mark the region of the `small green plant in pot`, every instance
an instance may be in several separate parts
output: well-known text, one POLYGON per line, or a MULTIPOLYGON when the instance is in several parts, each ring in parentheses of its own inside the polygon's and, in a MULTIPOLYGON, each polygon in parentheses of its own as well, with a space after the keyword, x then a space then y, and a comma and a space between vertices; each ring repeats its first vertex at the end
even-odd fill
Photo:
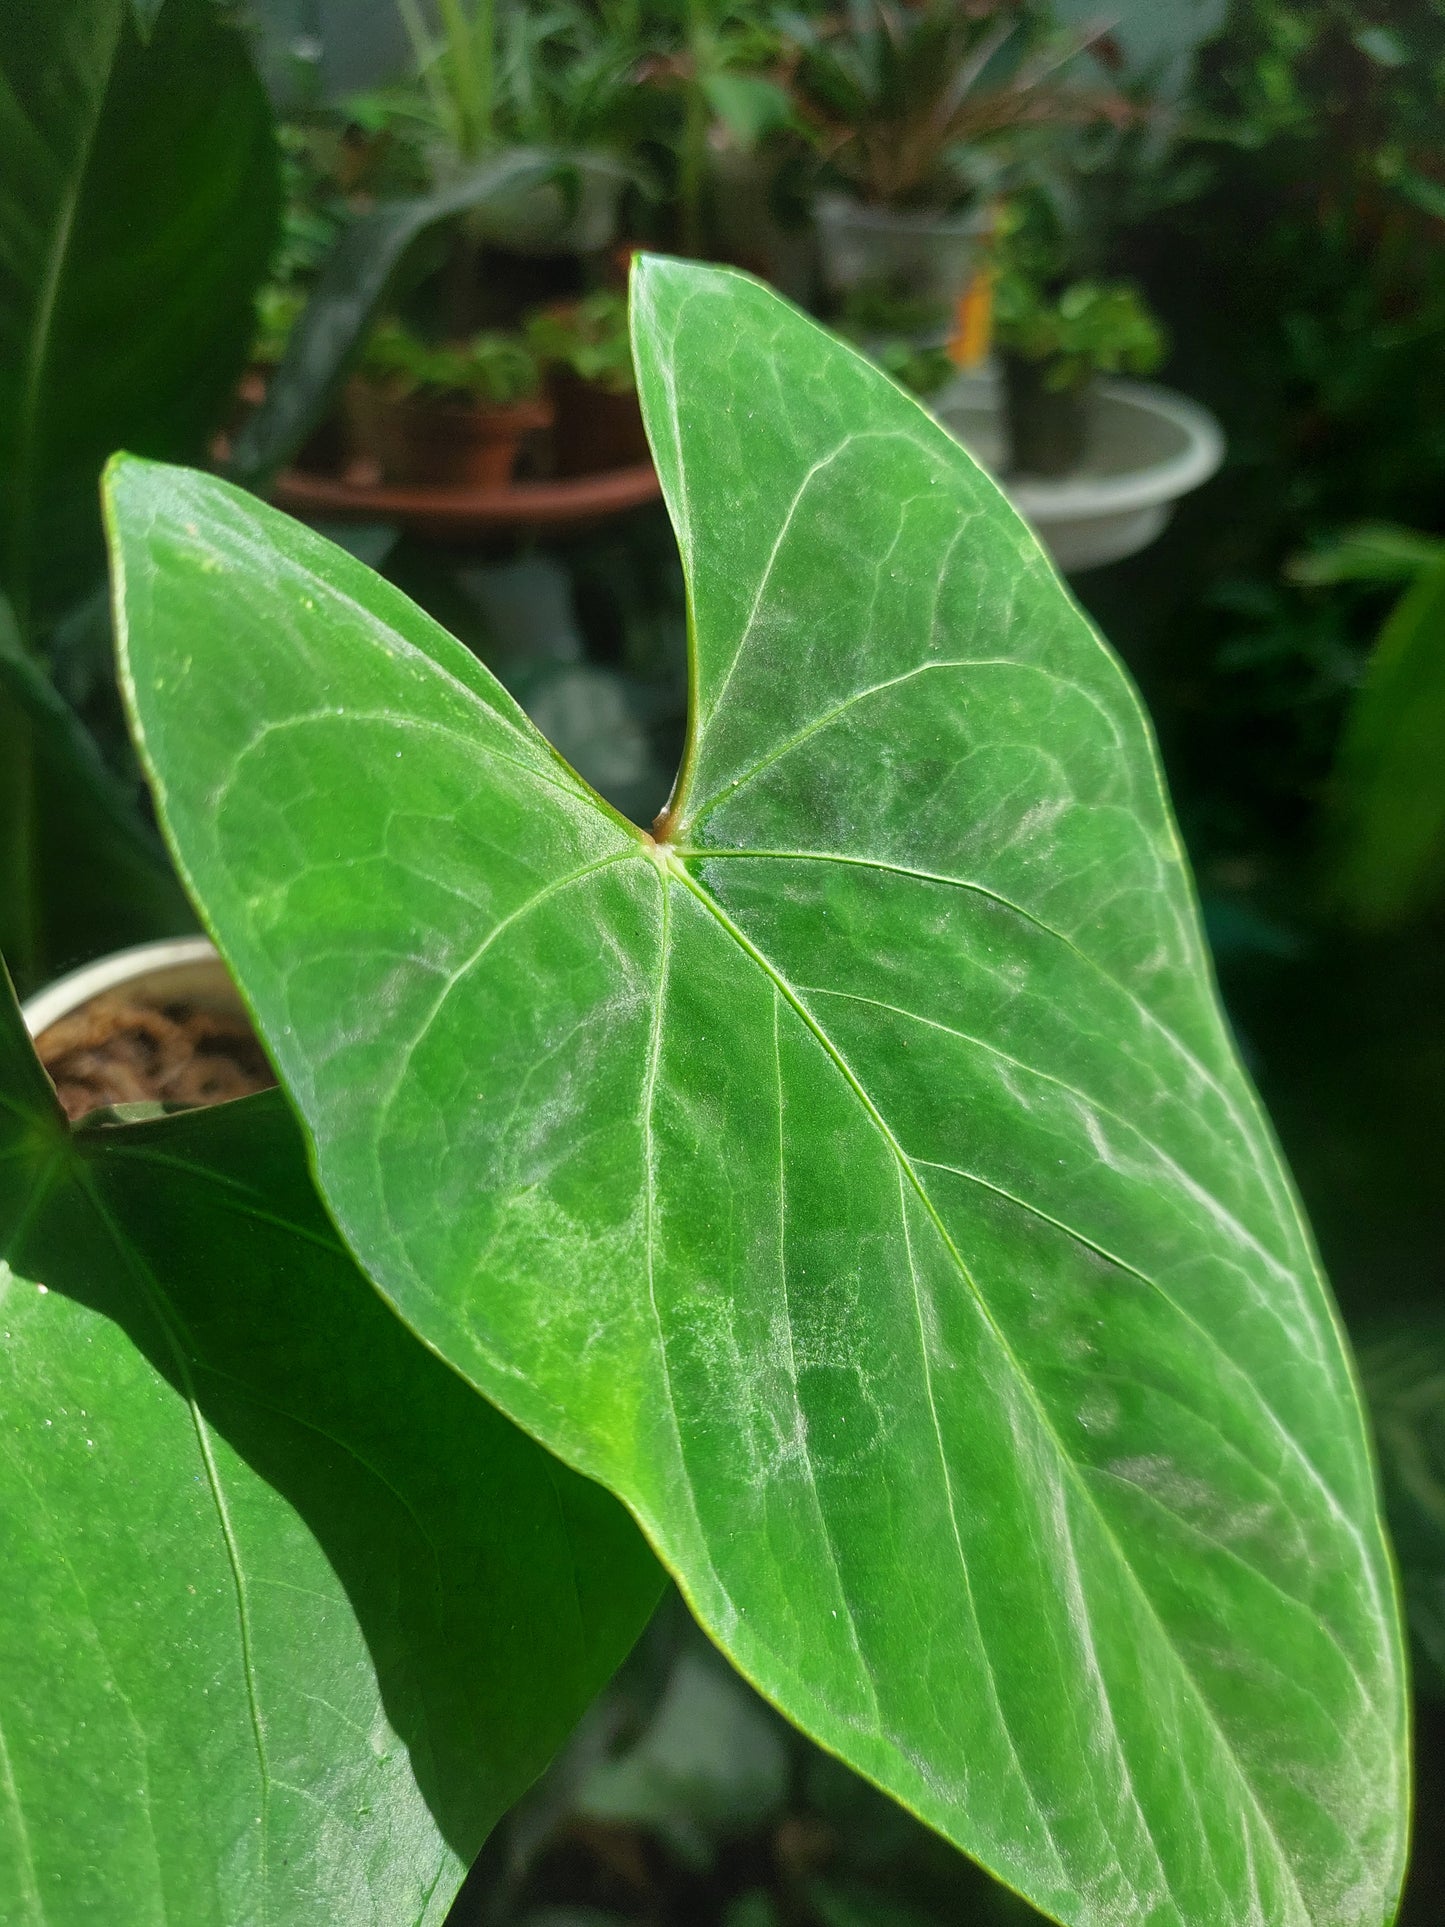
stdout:
POLYGON ((842 18, 834 13, 800 16, 790 22, 794 61, 792 83, 799 121, 811 129, 829 182, 815 207, 825 282, 836 297, 868 288, 932 302, 946 319, 976 268, 987 219, 984 202, 1009 143, 1030 128, 1085 123, 1127 109, 1111 91, 1066 79, 1062 73, 1097 37, 1097 29, 1063 34, 1042 29, 1028 8, 1016 5, 959 5, 956 0, 863 0, 842 18))
POLYGON ((553 442, 556 467, 563 476, 595 473, 634 465, 650 459, 636 388, 625 295, 609 290, 600 290, 578 301, 541 309, 528 320, 525 333, 532 348, 546 369, 556 408, 553 442))
POLYGON ((397 0, 416 58, 420 95, 414 99, 427 166, 438 187, 463 177, 484 160, 508 149, 549 163, 542 175, 495 199, 472 235, 523 254, 592 253, 606 247, 615 233, 619 200, 630 173, 619 156, 639 136, 638 97, 631 70, 639 53, 636 24, 619 8, 599 12, 574 0, 555 0, 548 7, 498 6, 495 0, 451 0, 439 9, 441 33, 433 36, 414 0, 397 0))
POLYGON ((375 457, 384 479, 394 483, 501 489, 511 481, 525 437, 549 427, 554 410, 542 391, 541 369, 536 355, 521 334, 482 333, 463 343, 428 344, 399 322, 387 322, 374 333, 363 355, 360 370, 347 392, 348 413, 357 447, 375 457))
POLYGON ((1165 348, 1164 332, 1136 286, 1126 281, 1073 281, 1056 291, 1019 272, 1004 272, 995 290, 995 335, 1002 354, 1012 470, 1021 473, 1055 477, 1078 467, 1087 450, 1089 402, 1094 379, 1101 374, 1150 374, 1161 364, 1165 348))

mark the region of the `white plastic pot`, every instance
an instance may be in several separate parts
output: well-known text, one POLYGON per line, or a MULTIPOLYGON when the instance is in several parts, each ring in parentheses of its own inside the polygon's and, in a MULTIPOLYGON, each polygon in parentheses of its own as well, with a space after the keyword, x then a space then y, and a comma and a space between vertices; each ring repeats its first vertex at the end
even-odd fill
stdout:
POLYGON ((969 283, 978 261, 979 238, 988 223, 979 212, 956 215, 933 211, 875 207, 836 193, 820 195, 813 208, 823 279, 831 293, 840 296, 877 284, 897 287, 910 296, 950 312, 969 283))
MULTIPOLYGON (((515 149, 512 156, 519 163, 534 160, 540 172, 496 189, 473 213, 474 228, 492 245, 529 256, 597 254, 609 247, 617 232, 620 198, 630 176, 626 168, 606 154, 587 152, 549 154, 546 150, 515 149)), ((439 180, 447 178, 445 165, 437 167, 439 180)))
POLYGON ((250 1020, 240 997, 217 951, 207 938, 199 937, 157 941, 112 953, 67 974, 27 1000, 21 1011, 32 1038, 102 994, 122 990, 138 1002, 157 1006, 179 1001, 250 1020))
MULTIPOLYGON (((1088 451, 1080 470, 1061 478, 999 477, 1002 488, 1039 536, 1062 571, 1070 574, 1124 559, 1147 547, 1164 529, 1175 503, 1218 471, 1225 452, 1224 434, 1208 410, 1168 389, 1127 379, 1101 380, 1093 397, 1088 451)), ((996 382, 976 377, 951 385, 937 400, 934 413, 983 465, 997 474, 1006 453, 996 382)))

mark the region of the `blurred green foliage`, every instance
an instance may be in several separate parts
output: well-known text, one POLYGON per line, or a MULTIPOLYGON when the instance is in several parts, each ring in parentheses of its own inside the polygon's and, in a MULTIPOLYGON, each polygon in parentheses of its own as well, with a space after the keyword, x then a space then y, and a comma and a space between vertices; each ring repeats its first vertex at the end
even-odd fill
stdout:
POLYGON ((435 398, 474 398, 486 403, 507 404, 538 393, 541 383, 541 367, 537 353, 523 336, 497 331, 482 331, 463 343, 428 344, 399 321, 391 320, 378 325, 369 338, 358 363, 361 372, 399 396, 425 395, 435 398))
POLYGON ((1167 537, 1139 559, 1080 581, 1083 599, 1142 679, 1157 716, 1189 839, 1209 884, 1286 880, 1312 845, 1343 716, 1388 604, 1388 591, 1361 576, 1327 585, 1286 574, 1287 561, 1365 518, 1430 532, 1445 527, 1445 206, 1430 185, 1445 180, 1445 8, 1436 0, 1398 0, 1387 11, 1359 0, 1233 0, 1224 29, 1201 52, 1178 153, 1204 177, 1192 200, 1121 235, 1121 262, 1146 284, 1172 336, 1171 379, 1221 417, 1231 449, 1224 473, 1184 507, 1167 537))
POLYGON ((525 330, 532 349, 542 363, 564 367, 581 380, 595 382, 618 395, 636 390, 625 294, 601 288, 571 304, 560 304, 537 312, 529 319, 525 330))
MULTIPOLYGON (((1350 781, 1385 813, 1355 852, 1360 887, 1381 884, 1380 855, 1400 855, 1399 808, 1378 772, 1383 749, 1410 751, 1417 777, 1445 772, 1445 745, 1400 664, 1441 675, 1445 509, 1445 0, 1230 0, 1227 17, 1163 112, 1139 107, 1138 73, 1101 76, 1111 111, 1011 164, 1054 211, 1061 276, 1135 275, 1169 330, 1172 381, 1213 408, 1229 435, 1230 463, 1150 552, 1079 580, 1076 591, 1145 683, 1200 876, 1230 1004, 1293 1163, 1352 1328, 1361 1335, 1418 1639, 1440 1661, 1440 1305, 1445 1287, 1437 1147, 1445 1136, 1445 942, 1427 893, 1405 899, 1406 933, 1384 937, 1333 923, 1325 827, 1350 781)), ((572 1922, 646 1918, 749 1927, 1016 1921, 1033 1917, 893 1806, 785 1729, 679 1631, 662 1664, 649 1648, 533 1801, 516 1815, 456 1918, 572 1922), (699 1759, 702 1726, 719 1744, 699 1759)), ((837 51, 807 18, 780 34, 773 9, 751 0, 551 0, 498 9, 497 128, 511 142, 626 151, 628 233, 669 244, 709 238, 717 154, 790 142, 796 164, 868 178, 859 143, 828 145, 827 124, 887 127, 881 72, 861 112, 825 101, 837 51), (812 126, 781 80, 815 41, 812 126)), ((387 571, 473 643, 582 772, 639 821, 663 804, 686 704, 682 591, 665 522, 645 512, 552 549, 479 557, 402 539, 391 547, 387 571)), ((132 813, 111 810, 115 785, 46 688, 12 648, 0 651, 9 750, 0 749, 0 786, 54 764, 50 870, 75 878, 74 848, 99 858, 117 903, 71 891, 60 908, 133 919, 138 934, 183 924, 186 912, 132 813)), ((436 99, 388 86, 283 129, 289 208, 275 271, 282 286, 308 282, 346 219, 381 198, 424 193, 435 180, 436 99)), ((1438 1920, 1445 1734, 1422 1709, 1420 1863, 1405 1920, 1438 1920)), ((68 694, 95 696, 99 655, 78 621, 51 637, 52 668, 68 694)), ((51 938, 15 876, 4 902, 21 953, 80 955, 90 933, 51 938)), ((934 139, 914 175, 954 193, 996 178, 934 139)), ((921 389, 947 367, 899 335, 895 371, 921 389)), ((1193 10, 1157 3, 1132 9, 1149 26, 1193 10)), ((279 341, 292 315, 273 304, 262 318, 279 341)))
POLYGON ((1096 374, 1126 373, 1140 375, 1152 373, 1164 358, 1165 335, 1137 287, 1128 282, 1073 281, 1056 294, 1023 272, 1011 271, 1000 276, 996 297, 995 322, 997 343, 1006 352, 1046 364, 1043 384, 1055 393, 1081 389, 1096 374))
POLYGON ((1390 928, 1431 909, 1445 887, 1445 558, 1425 565, 1391 612, 1368 663, 1361 687, 1347 714, 1330 794, 1332 836, 1326 884, 1333 907, 1365 927, 1390 928))

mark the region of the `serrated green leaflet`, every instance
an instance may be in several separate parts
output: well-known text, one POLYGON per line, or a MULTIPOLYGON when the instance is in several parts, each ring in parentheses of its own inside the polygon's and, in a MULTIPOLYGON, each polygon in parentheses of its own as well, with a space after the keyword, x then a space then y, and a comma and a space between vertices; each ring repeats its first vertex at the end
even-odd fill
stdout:
POLYGON ((634 331, 641 390, 689 580, 694 631, 692 738, 661 844, 600 807, 477 664, 393 590, 313 536, 206 479, 125 462, 110 484, 124 664, 135 721, 173 847, 256 1012, 314 1142, 320 1184, 353 1249, 408 1322, 523 1425, 625 1498, 717 1641, 790 1716, 1062 1921, 1376 1927, 1390 1915, 1403 1857, 1405 1757, 1400 1639, 1359 1408, 1331 1308, 1272 1142, 1224 1032, 1153 751, 1133 693, 997 492, 941 430, 866 363, 742 276, 652 260, 635 277, 634 331))
POLYGON ((0 1917, 11 1927, 185 1922, 187 1927, 311 1927, 322 1920, 390 1927, 441 1921, 484 1834, 539 1770, 632 1642, 658 1593, 657 1567, 616 1502, 556 1464, 430 1355, 384 1306, 340 1246, 310 1186, 300 1135, 277 1094, 154 1123, 69 1132, 27 1044, 0 968, 0 1737, 0 1917))

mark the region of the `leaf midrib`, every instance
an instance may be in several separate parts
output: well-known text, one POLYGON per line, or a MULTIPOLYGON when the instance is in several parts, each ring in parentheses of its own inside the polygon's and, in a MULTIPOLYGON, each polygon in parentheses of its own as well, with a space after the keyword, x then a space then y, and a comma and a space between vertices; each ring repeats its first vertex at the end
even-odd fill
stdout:
POLYGON ((22 1892, 31 1917, 43 1927, 47 1917, 38 1882, 38 1877, 28 1823, 15 1779, 10 1754, 3 1729, 0 1725, 0 1785, 4 1790, 15 1821, 19 1851, 22 1892))
MULTIPOLYGON (((1061 945, 1135 1008, 1146 1024, 1170 1046, 1182 1062, 1217 1097, 1244 1138, 1253 1145, 1258 1136, 1257 1126, 1241 1112, 1235 1098, 1194 1049, 1135 991, 1067 933, 990 886, 975 880, 876 857, 818 849, 777 849, 681 844, 674 847, 677 857, 698 862, 731 859, 819 862, 876 871, 973 893, 1015 915, 1061 945)), ((1271 1195, 1279 1228, 1299 1234, 1298 1214, 1281 1208, 1281 1199, 1271 1195)))
MULTIPOLYGON (((1220 1338, 1158 1280, 1095 1239, 1021 1195, 976 1172, 930 1159, 915 1159, 918 1166, 942 1170, 989 1191, 1058 1230, 1101 1259, 1145 1285, 1198 1334, 1231 1376, 1249 1385, 1270 1425, 1316 1486, 1339 1521, 1359 1543, 1358 1529, 1348 1516, 1344 1503, 1242 1366, 1223 1345, 1220 1338)), ((878 998, 822 986, 799 986, 800 996, 822 996, 865 1005, 956 1039, 1054 1087, 1130 1134, 1187 1188, 1198 1188, 1198 1182, 1163 1148, 1119 1112, 1076 1085, 1006 1051, 984 1038, 878 998)), ((1252 1237, 1241 1224, 1240 1232, 1252 1237)))
MULTIPOLYGON (((1217 1738, 1225 1759, 1275 1850, 1276 1857, 1307 1921, 1312 1917, 1288 1853, 1220 1719, 1119 1542, 1116 1532, 1084 1479, 1081 1471, 959 1252, 916 1169, 842 1052, 790 983, 679 863, 673 873, 708 913, 776 987, 823 1049, 888 1147, 915 1192, 1033 1410, 1044 1435, 1050 1439, 1062 1470, 1113 1551, 1130 1587, 1156 1629, 1181 1678, 1217 1738)), ((923 1368, 930 1404, 933 1398, 931 1369, 925 1352, 923 1368)))

